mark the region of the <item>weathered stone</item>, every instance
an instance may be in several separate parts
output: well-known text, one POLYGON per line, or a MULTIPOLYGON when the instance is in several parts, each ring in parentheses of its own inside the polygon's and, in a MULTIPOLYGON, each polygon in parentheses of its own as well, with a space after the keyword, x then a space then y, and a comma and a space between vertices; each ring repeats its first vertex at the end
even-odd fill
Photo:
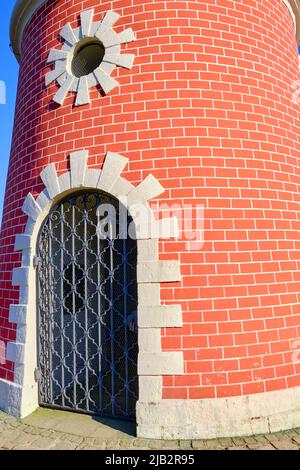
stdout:
POLYGON ((273 442, 273 446, 278 450, 299 450, 299 446, 295 443, 288 439, 283 439, 285 440, 279 440, 275 442, 273 442))
POLYGON ((221 438, 219 439, 218 440, 219 444, 223 447, 225 448, 230 447, 233 445, 233 442, 231 438, 221 438))
POLYGON ((264 451, 269 450, 273 451, 276 449, 270 444, 266 444, 264 445, 258 444, 254 445, 248 445, 248 448, 251 450, 262 450, 264 451))

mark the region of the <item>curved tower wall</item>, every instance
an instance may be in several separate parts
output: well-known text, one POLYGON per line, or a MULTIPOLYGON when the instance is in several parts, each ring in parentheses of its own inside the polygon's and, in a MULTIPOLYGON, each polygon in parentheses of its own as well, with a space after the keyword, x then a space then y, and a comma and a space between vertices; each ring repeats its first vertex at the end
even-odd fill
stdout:
MULTIPOLYGON (((15 32, 21 30, 20 20, 12 31, 15 52, 20 54, 20 72, 14 131, 5 198, 0 247, 0 332, 3 342, 22 344, 16 336, 16 324, 10 321, 10 305, 19 303, 19 287, 12 285, 13 270, 21 265, 21 254, 14 250, 15 236, 23 232, 27 219, 22 212, 23 202, 30 191, 35 199, 44 188, 39 174, 50 164, 54 164, 59 177, 68 171, 70 153, 88 150, 87 169, 101 169, 107 152, 121 154, 130 160, 121 175, 136 187, 151 173, 166 190, 149 202, 158 218, 168 212, 179 217, 180 233, 177 239, 160 239, 158 260, 180 263, 181 279, 174 278, 160 285, 161 305, 181 305, 182 325, 161 329, 161 353, 177 352, 172 358, 183 359, 183 369, 174 365, 174 372, 157 378, 151 357, 149 374, 154 400, 140 396, 137 417, 140 435, 148 437, 205 437, 262 432, 299 425, 295 401, 300 394, 300 368, 295 352, 300 331, 300 261, 299 214, 300 154, 299 139, 300 109, 297 100, 298 60, 295 27, 299 22, 297 1, 196 1, 102 1, 56 1, 36 2, 36 9, 27 22, 19 50, 15 32), (76 94, 68 92, 62 106, 52 101, 59 88, 57 81, 45 86, 45 74, 54 68, 47 58, 51 49, 61 47, 60 31, 68 22, 74 29, 80 26, 80 13, 94 7, 94 20, 99 21, 111 9, 122 16, 113 29, 118 33, 132 27, 136 40, 122 46, 122 53, 136 55, 131 70, 118 68, 111 74, 120 84, 106 95, 97 87, 90 88, 90 104, 75 106, 76 94)), ((11 352, 0 367, 0 390, 9 390, 15 379, 15 357, 11 352)), ((20 404, 8 406, 3 392, 0 402, 1 407, 17 414, 20 404)), ((152 345, 157 340, 149 336, 148 340, 152 345)))

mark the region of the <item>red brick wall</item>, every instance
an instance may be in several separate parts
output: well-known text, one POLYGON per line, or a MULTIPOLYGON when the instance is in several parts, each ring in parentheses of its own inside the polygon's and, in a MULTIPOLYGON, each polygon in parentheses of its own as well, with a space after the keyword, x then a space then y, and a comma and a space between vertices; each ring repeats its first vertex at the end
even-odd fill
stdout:
MULTIPOLYGON (((90 149, 90 167, 100 167, 106 150, 120 152, 131 160, 125 176, 136 185, 152 172, 167 189, 160 202, 205 204, 205 245, 200 251, 187 252, 184 240, 160 242, 161 259, 179 259, 182 267, 183 282, 162 285, 161 292, 163 302, 183 304, 184 328, 162 330, 163 350, 184 350, 185 375, 164 378, 164 398, 209 398, 255 393, 300 385, 300 366, 291 363, 291 343, 300 336, 300 288, 299 187, 300 183, 299 154, 300 107, 292 103, 292 83, 297 77, 297 51, 292 21, 284 2, 269 0, 121 0, 117 1, 79 0, 50 0, 34 16, 27 30, 23 44, 15 128, 6 195, 0 250, 0 336, 7 340, 15 340, 15 327, 7 321, 9 304, 18 300, 18 290, 11 286, 12 268, 20 266, 20 257, 12 251, 15 234, 22 231, 25 218, 20 211, 23 201, 29 190, 36 196, 42 188, 38 175, 48 163, 54 162, 61 173, 66 170, 68 156, 73 150, 90 149), (121 48, 137 55, 132 71, 119 69, 114 73, 121 87, 103 98, 94 88, 90 105, 74 109, 74 97, 70 93, 62 108, 51 102, 57 86, 45 87, 46 61, 50 48, 58 46, 58 33, 67 21, 76 27, 80 11, 95 7, 97 21, 110 8, 123 15, 115 30, 133 27, 138 41, 121 48)), ((13 380, 12 364, 7 363, 0 370, 0 377, 13 380)))

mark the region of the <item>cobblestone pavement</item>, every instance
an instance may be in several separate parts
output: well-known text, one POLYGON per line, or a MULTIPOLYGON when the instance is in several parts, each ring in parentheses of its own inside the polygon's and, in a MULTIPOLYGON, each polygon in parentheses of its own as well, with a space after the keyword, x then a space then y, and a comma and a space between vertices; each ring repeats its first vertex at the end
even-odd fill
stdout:
POLYGON ((125 424, 117 421, 100 420, 87 416, 51 410, 40 409, 29 417, 23 420, 16 419, 0 411, 0 450, 124 450, 140 450, 144 449, 149 450, 274 450, 300 450, 300 428, 288 431, 266 435, 260 435, 248 437, 229 438, 210 440, 178 441, 165 441, 141 439, 134 437, 134 427, 129 423, 125 424))

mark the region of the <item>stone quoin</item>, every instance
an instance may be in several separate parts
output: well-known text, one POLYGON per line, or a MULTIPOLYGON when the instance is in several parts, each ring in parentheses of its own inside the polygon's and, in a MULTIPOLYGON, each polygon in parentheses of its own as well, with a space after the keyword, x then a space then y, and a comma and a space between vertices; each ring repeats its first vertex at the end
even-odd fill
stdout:
MULTIPOLYGON (((139 0, 72 0, 17 0, 11 21, 11 46, 20 66, 14 129, 0 239, 0 340, 4 354, 0 361, 0 410, 24 418, 40 405, 57 407, 58 389, 62 408, 90 412, 83 404, 95 400, 95 390, 103 390, 112 397, 106 408, 114 410, 124 392, 126 409, 135 377, 138 383, 134 412, 139 437, 163 439, 199 439, 273 432, 300 426, 300 195, 300 106, 293 97, 300 77, 297 46, 300 39, 300 0, 139 0), (136 311, 122 312, 113 289, 111 298, 101 292, 102 280, 122 284, 122 299, 128 298, 127 286, 116 265, 94 279, 94 264, 101 270, 103 262, 93 251, 85 232, 88 210, 73 204, 86 194, 87 202, 100 196, 125 206, 135 229, 137 255, 134 267, 136 311), (95 306, 89 303, 88 284, 110 305, 112 326, 115 314, 125 320, 111 336, 111 345, 123 350, 121 372, 112 350, 105 359, 106 344, 97 343, 87 318, 95 306), (81 340, 65 352, 69 323, 58 326, 53 319, 57 312, 46 306, 60 305, 62 322, 72 322, 80 330, 85 320, 85 368, 76 370, 76 361, 83 361, 81 340), (49 253, 50 240, 66 253, 72 237, 80 241, 85 257, 84 266, 73 249, 68 266, 58 266, 49 253), (88 389, 95 358, 108 362, 113 370, 88 389), (47 257, 46 279, 52 298, 42 299, 45 286, 40 286, 41 262, 39 254, 42 239, 47 257), (82 216, 77 225, 59 212, 71 208, 82 216), (136 326, 138 351, 133 364, 128 357, 135 349, 129 345, 136 326), (62 342, 45 351, 45 343, 60 332, 62 342), (60 241, 52 225, 59 216, 64 227, 60 241), (43 330, 39 318, 44 307, 49 329, 43 330), (47 378, 40 365, 41 355, 52 373, 47 378), (95 255, 98 263, 88 265, 86 256, 95 255), (78 300, 85 314, 79 321, 78 300), (53 287, 59 270, 60 288, 53 287), (72 366, 70 385, 64 382, 72 366), (71 222, 71 236, 63 235, 71 222), (125 337, 113 336, 122 329, 125 337), (41 391, 41 379, 48 391, 41 391), (139 210, 148 222, 139 219, 139 210), (45 393, 52 401, 41 400, 45 393)), ((114 248, 126 277, 125 255, 114 248)))

